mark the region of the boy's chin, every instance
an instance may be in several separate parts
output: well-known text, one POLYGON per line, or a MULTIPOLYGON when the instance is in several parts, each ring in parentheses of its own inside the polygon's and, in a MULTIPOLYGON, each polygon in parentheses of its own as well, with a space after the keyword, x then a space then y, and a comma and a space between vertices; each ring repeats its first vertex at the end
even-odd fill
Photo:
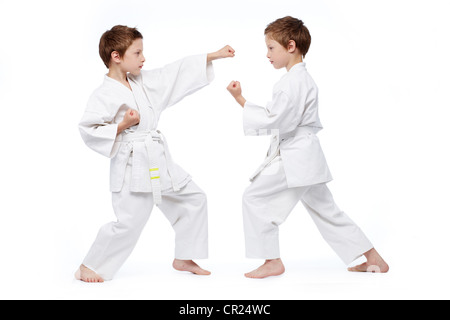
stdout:
POLYGON ((129 72, 133 75, 136 76, 140 75, 141 71, 140 69, 138 70, 134 70, 129 72))

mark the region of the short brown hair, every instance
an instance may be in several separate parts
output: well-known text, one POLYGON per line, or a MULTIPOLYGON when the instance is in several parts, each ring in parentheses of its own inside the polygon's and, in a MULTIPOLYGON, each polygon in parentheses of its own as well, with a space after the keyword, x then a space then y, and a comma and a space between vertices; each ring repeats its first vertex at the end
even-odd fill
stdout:
POLYGON ((130 47, 134 40, 139 39, 143 39, 142 34, 135 28, 130 28, 126 26, 116 25, 112 29, 105 32, 102 36, 100 40, 99 47, 99 52, 100 56, 104 63, 107 68, 109 68, 111 57, 111 52, 117 51, 122 58, 126 51, 130 47))
POLYGON ((298 19, 294 18, 290 16, 286 16, 286 17, 278 19, 267 26, 265 30, 264 34, 269 36, 282 45, 283 47, 288 48, 288 44, 290 40, 295 41, 297 47, 302 55, 306 56, 310 46, 311 41, 311 37, 309 31, 302 21, 298 19))

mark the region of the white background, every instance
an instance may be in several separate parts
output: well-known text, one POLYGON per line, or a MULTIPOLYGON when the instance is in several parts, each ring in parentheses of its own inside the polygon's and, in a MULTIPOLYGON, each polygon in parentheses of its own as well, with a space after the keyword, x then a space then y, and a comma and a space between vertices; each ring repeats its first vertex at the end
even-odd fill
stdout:
POLYGON ((410 299, 448 299, 450 199, 449 115, 450 59, 448 1, 279 0, 275 1, 6 1, 0 0, 0 92, 2 147, 1 165, 0 240, 0 299, 410 299), (155 208, 135 250, 114 280, 100 285, 87 284, 73 280, 73 274, 89 248, 101 225, 114 219, 108 188, 109 161, 87 148, 80 138, 77 126, 91 92, 101 83, 106 70, 98 55, 98 42, 102 33, 117 24, 137 27, 144 34, 145 69, 158 67, 187 55, 215 51, 229 43, 236 51, 236 58, 214 62, 216 78, 213 83, 165 112, 158 127, 167 137, 174 160, 188 171, 207 194, 209 203, 210 259, 197 262, 214 273, 208 278, 173 271, 174 233, 161 212, 155 208), (286 71, 273 69, 267 60, 263 32, 267 24, 288 14, 302 19, 312 34, 312 44, 305 61, 320 90, 320 115, 324 128, 319 137, 335 180, 329 184, 338 205, 362 228, 391 267, 390 273, 383 275, 350 273, 321 237, 304 208, 299 205, 281 228, 281 251, 287 270, 285 275, 260 281, 247 279, 243 275, 263 261, 245 259, 241 211, 241 196, 248 184, 248 177, 262 161, 268 146, 267 137, 243 137, 242 110, 225 89, 231 80, 241 80, 244 98, 264 105, 270 98, 272 86, 286 71))

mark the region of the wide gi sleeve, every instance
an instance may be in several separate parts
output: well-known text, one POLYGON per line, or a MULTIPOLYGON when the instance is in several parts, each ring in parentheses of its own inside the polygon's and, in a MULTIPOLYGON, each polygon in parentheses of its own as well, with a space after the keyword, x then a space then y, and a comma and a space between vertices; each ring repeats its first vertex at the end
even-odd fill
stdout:
POLYGON ((279 133, 282 134, 292 131, 297 127, 300 122, 302 113, 301 106, 295 106, 290 97, 283 91, 278 91, 273 94, 272 99, 265 107, 260 106, 248 101, 245 103, 243 111, 243 126, 245 135, 267 135, 279 133))
POLYGON ((87 107, 79 123, 79 128, 81 136, 87 146, 93 150, 109 158, 113 158, 117 152, 117 146, 115 145, 118 126, 114 121, 117 111, 105 93, 95 92, 90 98, 88 102, 87 107))
POLYGON ((142 77, 144 88, 150 101, 154 107, 158 107, 161 111, 175 104, 185 97, 193 93, 207 85, 214 79, 214 70, 211 62, 207 64, 207 54, 190 56, 155 70, 142 71, 142 77))

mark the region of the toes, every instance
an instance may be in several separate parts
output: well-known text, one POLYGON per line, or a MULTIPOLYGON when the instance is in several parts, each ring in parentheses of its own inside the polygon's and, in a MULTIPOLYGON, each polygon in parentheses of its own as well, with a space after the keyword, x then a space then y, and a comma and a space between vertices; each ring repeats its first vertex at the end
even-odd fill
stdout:
POLYGON ((247 273, 246 272, 245 277, 253 279, 257 278, 254 273, 250 272, 251 273, 247 273))
POLYGON ((197 273, 195 274, 202 275, 211 275, 211 272, 203 270, 204 271, 199 272, 201 273, 197 273))
POLYGON ((210 275, 211 273, 212 272, 203 269, 197 265, 194 261, 190 260, 179 260, 175 259, 173 263, 174 270, 175 269, 179 271, 185 271, 193 273, 197 275, 210 275))
POLYGON ((199 275, 210 275, 211 273, 212 272, 203 269, 197 266, 198 267, 193 268, 192 273, 199 275))

